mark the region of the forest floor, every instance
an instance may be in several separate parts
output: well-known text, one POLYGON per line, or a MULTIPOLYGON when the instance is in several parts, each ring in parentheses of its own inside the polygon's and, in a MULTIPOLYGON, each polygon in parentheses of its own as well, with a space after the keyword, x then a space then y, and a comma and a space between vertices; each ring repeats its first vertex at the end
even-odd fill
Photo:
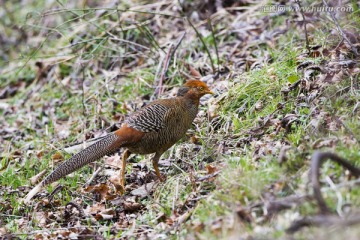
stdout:
POLYGON ((4 1, 0 10, 0 201, 0 238, 37 239, 323 239, 358 239, 360 217, 360 116, 360 18, 358 1, 322 1, 301 1, 302 11, 294 1, 288 1, 283 9, 280 1, 171 1, 44 1, 25 0, 16 2, 4 1), (27 206, 21 200, 48 173, 82 147, 84 142, 104 135, 119 128, 127 116, 154 99, 173 97, 179 87, 189 78, 201 78, 216 94, 202 97, 200 111, 186 137, 165 153, 160 162, 160 170, 167 178, 164 183, 159 182, 154 173, 150 156, 131 156, 126 171, 126 193, 119 197, 114 184, 119 181, 121 148, 116 155, 106 157, 81 169, 41 191, 27 206), (334 11, 317 10, 325 4, 338 10, 334 11))

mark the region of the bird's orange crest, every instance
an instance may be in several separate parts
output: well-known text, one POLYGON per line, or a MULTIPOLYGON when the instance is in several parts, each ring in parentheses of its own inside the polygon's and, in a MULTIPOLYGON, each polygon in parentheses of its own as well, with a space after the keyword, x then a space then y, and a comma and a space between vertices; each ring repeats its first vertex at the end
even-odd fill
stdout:
POLYGON ((203 87, 204 89, 208 89, 209 87, 203 82, 199 80, 188 80, 184 85, 184 86, 189 87, 203 87))

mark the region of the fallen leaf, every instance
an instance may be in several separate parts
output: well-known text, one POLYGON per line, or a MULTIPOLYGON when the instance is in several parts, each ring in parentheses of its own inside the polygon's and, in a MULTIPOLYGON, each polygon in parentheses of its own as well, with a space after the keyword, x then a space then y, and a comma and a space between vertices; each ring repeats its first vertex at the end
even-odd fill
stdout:
POLYGON ((84 213, 87 215, 94 215, 100 213, 100 212, 105 210, 105 205, 101 203, 97 203, 91 206, 89 205, 85 210, 84 208, 84 213))
POLYGON ((0 236, 4 236, 8 233, 6 228, 4 227, 0 227, 0 236))
POLYGON ((206 167, 207 172, 208 174, 212 174, 217 171, 218 171, 217 167, 215 167, 210 164, 209 163, 206 167))
POLYGON ((102 212, 96 214, 95 217, 96 220, 107 220, 111 219, 115 217, 116 213, 113 209, 109 208, 110 209, 105 209, 101 211, 102 212))
POLYGON ((187 64, 188 68, 190 72, 190 75, 195 78, 201 78, 201 74, 196 70, 189 64, 187 64))
POLYGON ((248 222, 246 223, 250 223, 253 222, 253 218, 250 211, 241 207, 239 207, 236 211, 237 216, 243 221, 248 222))
POLYGON ((135 202, 124 202, 123 205, 124 210, 130 212, 134 212, 142 208, 142 204, 135 202))
POLYGON ((148 183, 144 185, 143 185, 140 187, 130 192, 134 196, 138 196, 142 198, 146 197, 147 196, 151 193, 151 190, 155 187, 153 186, 157 183, 155 181, 153 182, 148 183))
POLYGON ((64 160, 64 158, 61 153, 57 152, 51 156, 51 159, 56 163, 64 160))
POLYGON ((115 198, 117 196, 110 192, 111 190, 107 184, 102 184, 104 183, 93 186, 89 186, 84 189, 85 192, 87 192, 95 194, 99 194, 100 196, 100 200, 104 199, 109 200, 111 200, 115 198))
POLYGON ((34 212, 36 213, 32 216, 34 216, 34 220, 37 222, 37 226, 41 227, 45 227, 46 226, 47 218, 47 213, 45 212, 34 212))
POLYGON ((120 156, 118 155, 120 154, 116 154, 112 156, 110 156, 105 158, 104 163, 112 168, 116 168, 118 169, 122 168, 122 160, 120 156))

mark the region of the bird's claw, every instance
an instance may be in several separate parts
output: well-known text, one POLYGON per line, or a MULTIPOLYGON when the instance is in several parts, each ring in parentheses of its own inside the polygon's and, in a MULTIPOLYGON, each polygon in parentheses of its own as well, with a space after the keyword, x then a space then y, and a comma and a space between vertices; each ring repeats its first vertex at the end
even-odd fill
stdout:
POLYGON ((114 187, 116 187, 117 194, 118 192, 121 196, 124 195, 125 191, 125 181, 124 179, 120 179, 119 184, 120 185, 115 184, 118 185, 114 187))
POLYGON ((164 175, 159 175, 158 178, 160 181, 161 182, 165 182, 166 180, 166 176, 164 175))

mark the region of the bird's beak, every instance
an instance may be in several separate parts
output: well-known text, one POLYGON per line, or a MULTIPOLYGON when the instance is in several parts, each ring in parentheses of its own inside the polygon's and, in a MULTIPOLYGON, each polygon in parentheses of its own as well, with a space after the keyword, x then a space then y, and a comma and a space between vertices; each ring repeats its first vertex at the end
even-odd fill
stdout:
POLYGON ((210 90, 208 90, 204 93, 209 94, 213 94, 215 93, 210 90))

